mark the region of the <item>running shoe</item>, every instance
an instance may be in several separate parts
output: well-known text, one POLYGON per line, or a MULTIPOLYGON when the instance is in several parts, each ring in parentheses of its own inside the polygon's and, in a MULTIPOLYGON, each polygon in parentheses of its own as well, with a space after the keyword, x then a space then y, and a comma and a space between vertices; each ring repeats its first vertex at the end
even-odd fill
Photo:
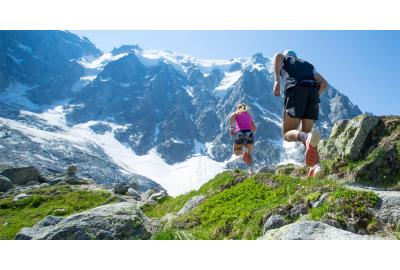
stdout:
POLYGON ((318 163, 311 167, 307 178, 313 178, 320 179, 324 176, 324 172, 320 164, 318 163))
POLYGON ((315 131, 311 131, 313 132, 309 133, 306 142, 306 149, 305 158, 306 166, 311 167, 312 167, 318 163, 318 149, 317 151, 318 144, 320 140, 320 136, 319 132, 315 131))

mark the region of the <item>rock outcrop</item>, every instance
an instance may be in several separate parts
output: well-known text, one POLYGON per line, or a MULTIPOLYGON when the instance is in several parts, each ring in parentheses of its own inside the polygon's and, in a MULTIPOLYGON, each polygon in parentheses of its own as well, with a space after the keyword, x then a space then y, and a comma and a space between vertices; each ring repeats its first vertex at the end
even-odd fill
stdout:
POLYGON ((285 225, 286 223, 286 222, 283 216, 279 215, 273 215, 269 217, 264 225, 263 230, 263 232, 265 232, 272 229, 276 229, 281 227, 285 225))
POLYGON ((313 221, 302 221, 286 225, 277 229, 268 230, 260 239, 265 240, 359 240, 376 239, 372 237, 356 234, 343 230, 336 228, 321 222, 313 221))
POLYGON ((201 195, 197 195, 199 196, 195 196, 188 200, 185 204, 180 210, 177 215, 180 216, 185 214, 189 212, 201 203, 205 198, 205 196, 201 195))
POLYGON ((16 185, 24 185, 32 181, 36 181, 40 183, 43 183, 47 181, 39 172, 35 167, 31 166, 28 167, 14 168, 5 169, 1 174, 9 179, 16 185))
POLYGON ((49 216, 44 219, 31 228, 24 228, 17 234, 16 239, 20 240, 35 239, 50 239, 54 240, 73 239, 79 240, 90 239, 150 239, 153 230, 151 221, 144 216, 141 211, 135 203, 122 202, 101 206, 81 213, 75 214, 65 218, 49 216))
POLYGON ((4 176, 0 175, 0 192, 6 192, 11 189, 15 187, 15 186, 11 180, 4 176))
POLYGON ((372 116, 363 114, 350 120, 340 121, 336 123, 329 138, 320 142, 319 149, 320 156, 326 171, 333 179, 339 179, 349 181, 360 181, 369 182, 375 184, 395 184, 400 182, 400 116, 372 116))

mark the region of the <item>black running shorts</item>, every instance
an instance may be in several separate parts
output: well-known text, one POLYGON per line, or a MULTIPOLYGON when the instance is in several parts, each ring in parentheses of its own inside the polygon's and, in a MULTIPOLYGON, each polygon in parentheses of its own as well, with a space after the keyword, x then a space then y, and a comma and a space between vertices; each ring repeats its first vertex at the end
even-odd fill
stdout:
POLYGON ((240 131, 236 132, 234 139, 234 143, 237 144, 245 145, 249 144, 253 144, 254 142, 254 135, 252 131, 251 130, 247 131, 241 130, 243 131, 240 131))
POLYGON ((294 118, 305 119, 318 120, 319 108, 319 101, 320 103, 319 94, 319 90, 316 88, 300 86, 296 86, 285 91, 285 98, 284 100, 285 112, 287 112, 289 116, 294 118))

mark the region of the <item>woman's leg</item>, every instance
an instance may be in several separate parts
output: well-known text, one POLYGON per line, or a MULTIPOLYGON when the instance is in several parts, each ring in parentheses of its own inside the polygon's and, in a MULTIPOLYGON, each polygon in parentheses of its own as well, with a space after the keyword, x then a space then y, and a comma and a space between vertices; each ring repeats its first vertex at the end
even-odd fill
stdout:
POLYGON ((243 159, 247 166, 251 167, 253 165, 253 161, 251 153, 252 153, 253 149, 253 144, 246 144, 247 151, 244 151, 243 155, 243 159))
POLYGON ((243 148, 243 144, 234 144, 233 147, 234 153, 237 157, 238 156, 242 155, 243 151, 242 150, 243 148))

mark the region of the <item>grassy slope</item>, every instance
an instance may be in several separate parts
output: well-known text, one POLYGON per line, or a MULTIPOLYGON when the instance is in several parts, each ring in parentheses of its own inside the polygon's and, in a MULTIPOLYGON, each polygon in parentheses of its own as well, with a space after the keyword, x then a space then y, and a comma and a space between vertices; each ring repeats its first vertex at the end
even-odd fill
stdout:
MULTIPOLYGON (((204 185, 198 190, 174 198, 170 197, 161 203, 144 209, 147 215, 153 217, 161 217, 168 213, 177 212, 189 198, 195 195, 202 194, 206 196, 205 200, 191 212, 175 219, 172 223, 164 227, 153 239, 255 239, 262 234, 262 225, 268 216, 275 213, 281 209, 289 209, 295 205, 308 205, 326 191, 330 194, 325 202, 320 207, 309 210, 310 216, 317 220, 329 218, 345 224, 351 216, 367 216, 367 225, 375 223, 375 219, 366 215, 368 207, 374 207, 378 202, 378 198, 374 193, 349 190, 334 181, 324 180, 304 180, 296 178, 266 174, 258 174, 236 184, 238 177, 244 177, 232 172, 225 172, 218 175, 212 180, 204 185)), ((291 222, 297 219, 286 214, 286 219, 291 222)))
POLYGON ((68 185, 57 185, 55 186, 35 189, 28 193, 33 196, 25 198, 13 203, 13 197, 9 197, 0 199, 0 239, 13 239, 22 227, 30 227, 48 215, 65 216, 99 206, 116 200, 113 194, 107 191, 99 190, 92 191, 86 190, 80 190, 68 185))

